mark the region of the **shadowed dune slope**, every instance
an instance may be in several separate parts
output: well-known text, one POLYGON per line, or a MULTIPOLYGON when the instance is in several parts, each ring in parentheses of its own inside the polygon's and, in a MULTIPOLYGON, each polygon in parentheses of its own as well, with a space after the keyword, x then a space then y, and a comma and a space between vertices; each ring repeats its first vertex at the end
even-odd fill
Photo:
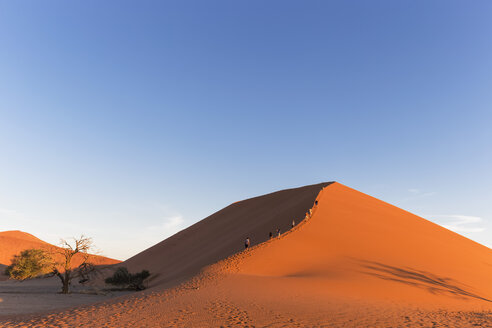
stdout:
MULTIPOLYGON (((23 250, 35 248, 48 250, 56 247, 39 239, 36 237, 28 233, 20 231, 5 231, 0 233, 0 264, 5 265, 10 265, 12 257, 15 255, 20 254, 23 250)), ((92 255, 91 260, 95 265, 106 265, 119 263, 120 261, 97 255, 92 255)), ((76 255, 73 262, 74 267, 80 265, 80 257, 76 255)))
POLYGON ((275 233, 276 229, 280 228, 282 232, 290 229, 292 220, 300 221, 311 206, 322 188, 331 183, 322 183, 299 188, 284 190, 234 203, 163 241, 129 259, 123 263, 132 271, 147 269, 154 274, 150 282, 151 287, 159 286, 166 287, 186 279, 196 274, 204 267, 227 257, 244 249, 244 241, 246 237, 250 237, 252 246, 268 240, 270 232, 275 233))
POLYGON ((358 297, 366 299, 397 300, 422 304, 467 304, 492 308, 492 250, 422 218, 338 183, 334 183, 322 190, 319 196, 319 204, 314 210, 312 218, 292 232, 279 239, 251 250, 248 255, 237 260, 240 274, 288 279, 290 288, 297 286, 306 293, 327 293, 358 297))

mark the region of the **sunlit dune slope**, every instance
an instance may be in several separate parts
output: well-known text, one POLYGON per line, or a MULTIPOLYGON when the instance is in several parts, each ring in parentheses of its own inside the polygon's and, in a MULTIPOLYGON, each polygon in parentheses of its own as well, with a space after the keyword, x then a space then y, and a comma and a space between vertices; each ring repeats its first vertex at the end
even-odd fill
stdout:
POLYGON ((323 189, 319 196, 319 203, 310 219, 290 233, 277 240, 267 243, 248 252, 248 256, 238 257, 235 267, 242 274, 266 277, 280 277, 286 279, 286 287, 301 288, 306 293, 352 296, 363 299, 374 299, 437 304, 469 304, 490 307, 492 303, 492 250, 422 218, 338 183, 334 183, 323 189))
MULTIPOLYGON (((28 233, 20 231, 7 231, 3 232, 0 232, 0 264, 5 265, 11 264, 11 260, 14 255, 20 254, 23 250, 35 248, 49 250, 54 248, 55 246, 45 242, 28 233)), ((106 265, 119 263, 120 261, 97 255, 91 255, 91 262, 97 265, 106 265)), ((73 268, 77 266, 81 263, 81 256, 76 255, 72 263, 73 268)))
POLYGON ((127 260, 123 264, 133 271, 147 269, 154 274, 149 286, 170 286, 199 272, 201 268, 216 262, 244 249, 244 241, 246 237, 250 237, 252 246, 269 239, 269 232, 275 233, 278 227, 283 232, 289 229, 294 218, 299 223, 313 203, 320 190, 330 183, 323 183, 304 187, 280 191, 234 203, 184 230, 127 260))
POLYGON ((51 246, 51 245, 43 241, 28 233, 20 231, 5 231, 0 233, 0 264, 9 265, 13 256, 20 253, 23 250, 33 248, 46 248, 51 246))

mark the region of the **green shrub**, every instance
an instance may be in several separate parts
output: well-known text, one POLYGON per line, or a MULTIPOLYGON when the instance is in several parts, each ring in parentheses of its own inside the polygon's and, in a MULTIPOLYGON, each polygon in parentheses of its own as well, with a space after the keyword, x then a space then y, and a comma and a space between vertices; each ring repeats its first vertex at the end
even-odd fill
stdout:
POLYGON ((5 273, 9 278, 19 280, 23 280, 32 278, 49 273, 51 268, 51 261, 50 257, 44 250, 38 249, 29 249, 22 251, 19 255, 15 255, 12 259, 12 264, 5 269, 5 273))
POLYGON ((114 273, 112 277, 105 278, 105 283, 118 286, 122 288, 126 288, 134 290, 141 290, 145 289, 144 282, 150 275, 150 272, 147 270, 143 270, 139 273, 132 274, 128 271, 126 267, 119 267, 114 273))

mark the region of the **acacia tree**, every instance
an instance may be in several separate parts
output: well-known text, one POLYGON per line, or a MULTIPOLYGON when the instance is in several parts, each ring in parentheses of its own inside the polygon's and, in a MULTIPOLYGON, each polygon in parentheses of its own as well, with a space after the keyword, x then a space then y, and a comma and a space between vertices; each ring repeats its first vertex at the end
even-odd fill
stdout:
POLYGON ((73 243, 70 243, 62 238, 60 242, 60 247, 52 250, 53 256, 56 260, 53 262, 52 269, 53 274, 60 278, 62 285, 62 289, 61 293, 65 294, 69 293, 69 287, 72 279, 78 277, 82 278, 82 281, 86 281, 88 275, 95 267, 89 262, 90 256, 89 251, 94 248, 93 243, 91 238, 82 235, 80 238, 73 238, 73 243), (81 258, 81 263, 76 269, 72 268, 72 261, 78 253, 81 258))
POLYGON ((12 258, 12 263, 6 269, 4 273, 12 279, 20 280, 24 280, 34 278, 46 274, 50 273, 51 259, 45 250, 39 249, 27 249, 16 255, 12 258))

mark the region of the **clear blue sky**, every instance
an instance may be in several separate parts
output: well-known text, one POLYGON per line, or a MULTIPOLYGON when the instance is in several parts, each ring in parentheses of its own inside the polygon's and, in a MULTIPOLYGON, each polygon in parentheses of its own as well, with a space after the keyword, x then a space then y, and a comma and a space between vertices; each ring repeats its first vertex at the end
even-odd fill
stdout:
POLYGON ((50 242, 82 233, 91 236, 105 255, 125 259, 237 200, 285 188, 335 180, 437 222, 486 245, 492 247, 492 2, 488 1, 96 1, 0 1, 0 230, 22 229, 50 242))

